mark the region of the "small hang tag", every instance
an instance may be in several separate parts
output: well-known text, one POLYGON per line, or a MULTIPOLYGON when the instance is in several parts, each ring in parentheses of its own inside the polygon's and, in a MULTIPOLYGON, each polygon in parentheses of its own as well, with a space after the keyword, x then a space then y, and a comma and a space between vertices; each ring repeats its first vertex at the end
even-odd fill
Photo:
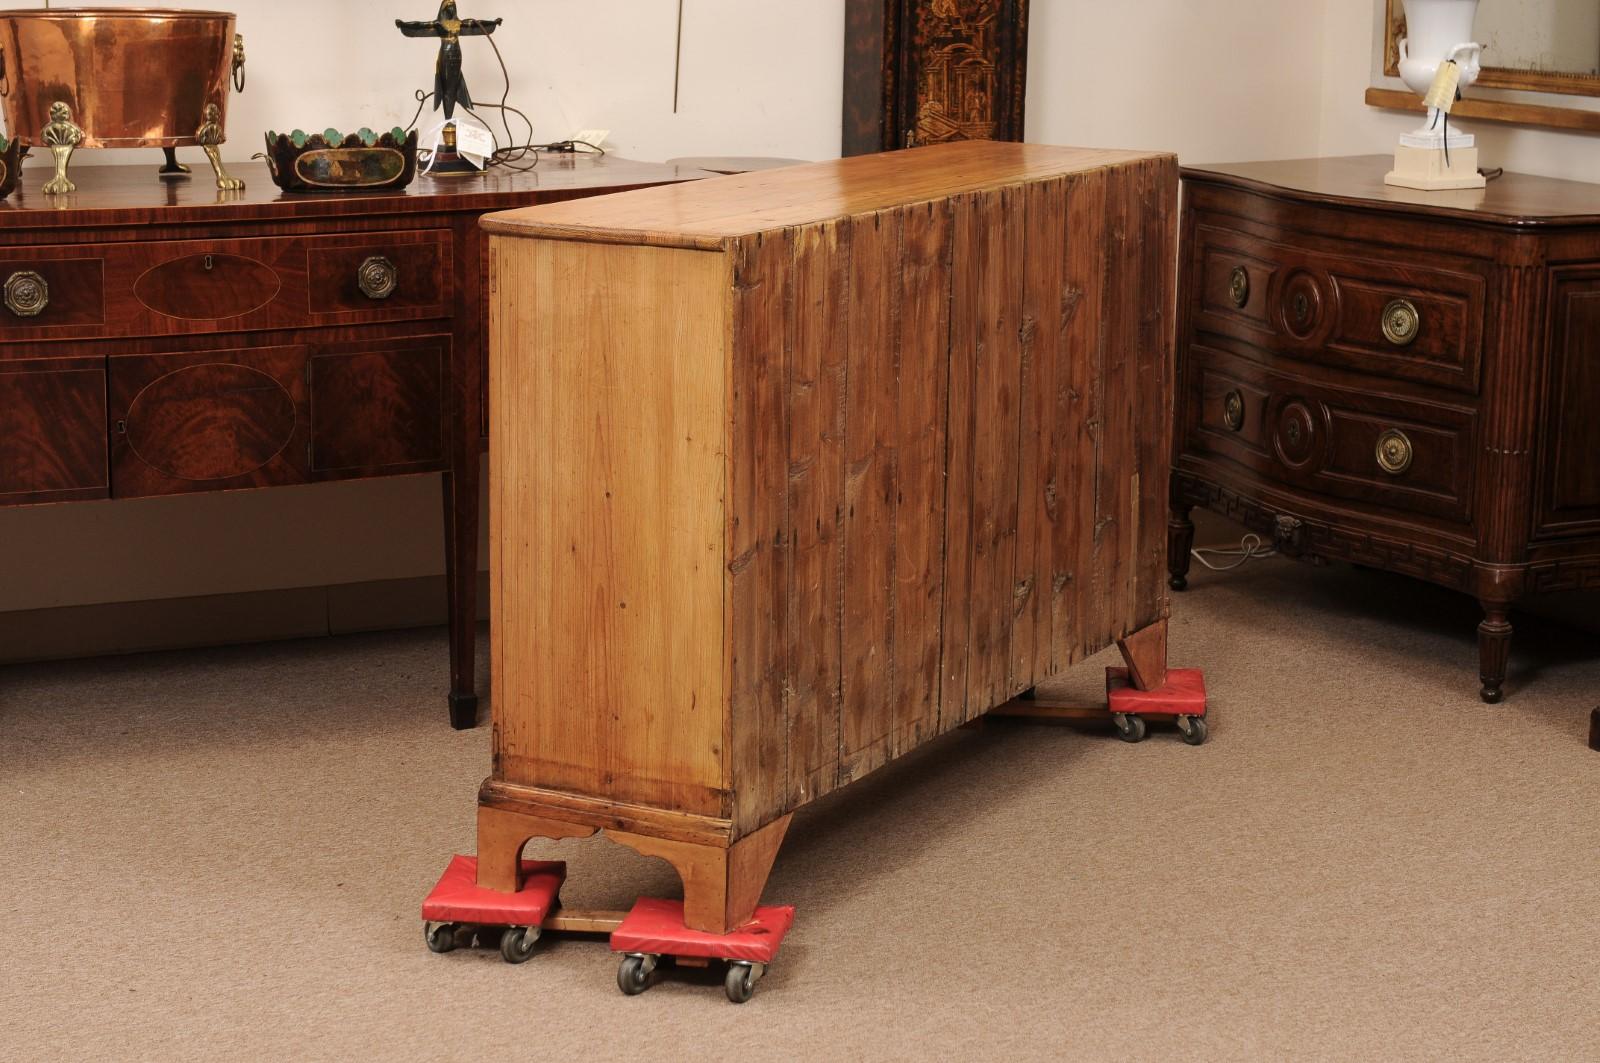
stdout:
POLYGON ((475 165, 482 170, 486 159, 492 155, 495 149, 494 138, 488 129, 475 123, 462 122, 458 120, 456 131, 456 149, 458 154, 469 159, 475 165))
POLYGON ((1459 95, 1459 86, 1461 78, 1461 70, 1457 63, 1447 60, 1441 64, 1434 80, 1423 101, 1426 105, 1445 113, 1450 112, 1459 95))

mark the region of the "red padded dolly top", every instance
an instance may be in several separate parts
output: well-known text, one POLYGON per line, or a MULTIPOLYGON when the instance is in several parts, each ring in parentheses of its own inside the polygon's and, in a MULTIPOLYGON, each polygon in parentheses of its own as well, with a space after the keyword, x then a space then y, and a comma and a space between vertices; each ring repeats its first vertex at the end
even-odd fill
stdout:
POLYGON ((724 935, 696 931, 685 927, 683 902, 641 897, 611 937, 611 949, 615 952, 740 961, 765 964, 771 963, 793 922, 794 910, 792 906, 757 907, 750 922, 724 935))
POLYGON ((453 857, 445 872, 423 903, 422 918, 427 921, 539 927, 555 904, 566 875, 565 862, 521 861, 524 884, 516 893, 509 894, 479 887, 476 880, 477 857, 457 854, 453 857))
POLYGON ((1167 683, 1153 690, 1143 692, 1132 686, 1127 668, 1107 667, 1106 672, 1108 703, 1110 712, 1144 716, 1183 716, 1204 717, 1206 713, 1206 689, 1201 669, 1167 669, 1167 683))

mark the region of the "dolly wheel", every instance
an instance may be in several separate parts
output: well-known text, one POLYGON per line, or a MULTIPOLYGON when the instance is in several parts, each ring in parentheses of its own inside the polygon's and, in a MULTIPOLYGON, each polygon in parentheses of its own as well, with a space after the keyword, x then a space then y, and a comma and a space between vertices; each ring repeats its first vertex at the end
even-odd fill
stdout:
POLYGON ((1141 742, 1146 737, 1146 724, 1142 718, 1136 715, 1121 713, 1113 714, 1113 720, 1117 729, 1118 735, 1123 741, 1131 743, 1141 742))
POLYGON ((737 962, 730 965, 725 978, 725 989, 727 997, 732 1003, 741 1004, 748 1001, 753 994, 757 979, 754 966, 750 964, 737 962))
POLYGON ((1202 745, 1207 739, 1207 726, 1204 718, 1193 716, 1179 716, 1177 720, 1178 728, 1184 742, 1192 746, 1202 745))
POLYGON ((540 936, 540 929, 536 927, 519 928, 511 927, 506 930, 500 939, 499 948, 505 963, 519 964, 527 961, 533 955, 534 947, 540 936))
POLYGON ((448 923, 432 924, 425 923, 424 927, 426 943, 430 951, 439 954, 447 953, 455 949, 458 924, 448 923))
POLYGON ((628 955, 622 961, 619 967, 617 979, 619 988, 624 994, 629 996, 641 994, 649 987, 653 964, 648 964, 645 955, 628 955))

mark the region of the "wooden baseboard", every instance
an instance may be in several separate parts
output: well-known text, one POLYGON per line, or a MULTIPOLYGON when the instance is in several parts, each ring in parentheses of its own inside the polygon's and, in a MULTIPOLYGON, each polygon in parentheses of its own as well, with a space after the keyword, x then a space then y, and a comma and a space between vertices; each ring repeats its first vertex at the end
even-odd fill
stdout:
MULTIPOLYGON (((0 613, 0 664, 259 642, 440 625, 448 623, 444 577, 432 576, 338 585, 101 604, 0 613)), ((479 619, 485 619, 488 599, 486 573, 479 573, 479 619)))

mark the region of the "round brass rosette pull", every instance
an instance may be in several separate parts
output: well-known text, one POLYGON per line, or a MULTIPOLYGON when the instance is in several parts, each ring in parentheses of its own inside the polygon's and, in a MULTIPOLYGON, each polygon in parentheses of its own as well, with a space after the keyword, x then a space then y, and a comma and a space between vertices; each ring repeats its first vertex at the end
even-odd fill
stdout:
POLYGON ((1420 330, 1420 314, 1415 304, 1407 299, 1394 299, 1385 306, 1382 317, 1382 331, 1387 340, 1397 346, 1407 346, 1415 340, 1420 330))
POLYGON ((1241 431, 1244 425, 1244 403, 1242 395, 1238 390, 1231 390, 1224 396, 1223 415, 1224 424, 1230 430, 1236 432, 1241 431))
POLYGON ((1235 267, 1231 273, 1229 285, 1229 295, 1234 305, 1238 308, 1243 308, 1248 302, 1250 287, 1248 272, 1242 267, 1235 267))
POLYGON ((18 317, 33 317, 43 312, 49 301, 48 284, 40 274, 32 271, 18 271, 11 274, 4 283, 3 294, 5 307, 18 317))
POLYGON ((385 256, 370 256, 363 261, 358 270, 358 284, 363 294, 372 299, 378 300, 388 298, 396 289, 398 277, 397 266, 385 256))
POLYGON ((1383 432, 1379 437, 1376 448, 1376 460, 1383 471, 1391 475, 1400 475, 1410 467, 1413 459, 1413 447, 1408 437, 1402 431, 1390 429, 1383 432))

